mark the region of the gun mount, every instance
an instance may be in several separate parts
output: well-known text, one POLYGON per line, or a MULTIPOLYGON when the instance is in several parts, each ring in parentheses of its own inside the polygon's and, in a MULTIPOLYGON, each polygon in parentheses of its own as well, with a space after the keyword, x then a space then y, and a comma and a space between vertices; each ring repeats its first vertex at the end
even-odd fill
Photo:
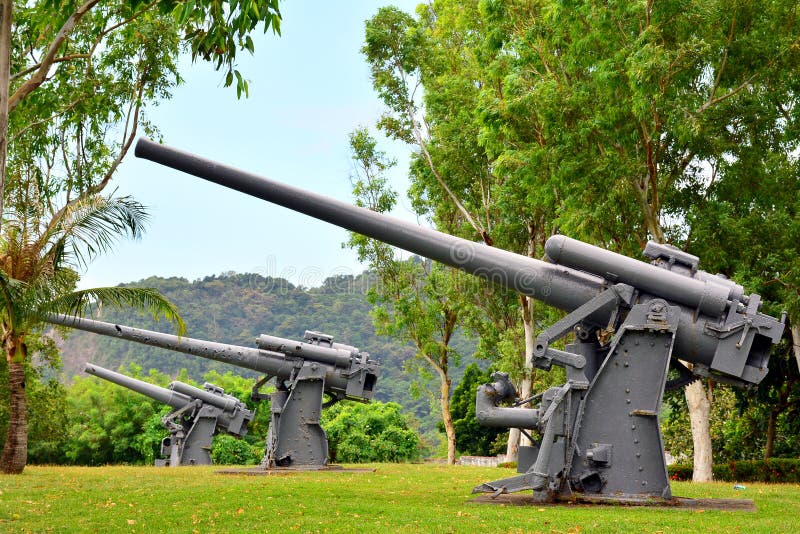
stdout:
POLYGON ((560 235, 552 236, 546 243, 547 262, 462 239, 281 183, 140 138, 136 147, 136 155, 384 242, 503 285, 567 312, 566 316, 537 336, 532 357, 535 367, 548 370, 554 363, 566 369, 567 383, 543 392, 538 409, 504 408, 498 403, 517 398, 512 384, 501 374, 479 389, 477 401, 478 417, 484 424, 539 430, 542 444, 520 453, 522 475, 481 485, 473 491, 503 493, 533 489, 535 499, 548 500, 571 497, 576 491, 590 497, 635 501, 671 497, 658 418, 670 366, 681 375, 674 384, 686 383, 698 376, 712 376, 716 380, 744 387, 758 384, 767 373, 770 348, 782 336, 785 321, 760 313, 760 295, 746 295, 743 288, 727 279, 698 270, 698 258, 670 246, 650 242, 644 252, 653 262, 649 264, 560 235), (561 351, 550 345, 573 332, 576 339, 561 351))
POLYGON ((92 363, 87 363, 84 368, 85 372, 121 386, 156 400, 173 408, 171 412, 162 418, 162 422, 171 435, 162 440, 160 452, 165 458, 156 460, 156 466, 212 465, 211 452, 212 437, 221 431, 237 437, 244 437, 247 432, 247 425, 253 418, 253 414, 244 403, 213 384, 205 383, 202 389, 174 380, 166 389, 104 368, 92 363))
POLYGON ((271 403, 271 418, 262 466, 266 469, 275 467, 296 468, 324 468, 328 459, 328 444, 326 435, 319 422, 322 409, 342 399, 366 402, 372 398, 378 374, 378 364, 369 358, 369 354, 349 345, 333 342, 333 336, 307 330, 304 342, 264 335, 257 340, 258 349, 195 339, 82 318, 54 314, 47 319, 50 323, 193 355, 257 371, 265 374, 253 388, 252 398, 257 401, 266 397, 258 391, 270 379, 275 378, 275 391, 269 395, 271 403), (329 400, 323 403, 325 394, 329 400))

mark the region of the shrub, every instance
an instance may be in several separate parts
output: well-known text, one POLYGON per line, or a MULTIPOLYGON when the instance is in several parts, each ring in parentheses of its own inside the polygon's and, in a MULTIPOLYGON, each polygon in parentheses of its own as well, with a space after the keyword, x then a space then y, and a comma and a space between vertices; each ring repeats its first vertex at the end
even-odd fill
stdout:
MULTIPOLYGON (((788 458, 773 458, 766 460, 733 461, 721 464, 715 464, 712 469, 714 479, 722 481, 784 483, 800 483, 800 459, 788 458)), ((693 471, 692 465, 680 465, 676 464, 668 467, 671 480, 691 480, 693 471)))
POLYGON ((212 446, 211 456, 214 464, 221 465, 253 465, 259 462, 260 458, 254 447, 250 445, 245 441, 226 434, 220 434, 215 437, 212 446))
POLYGON ((409 428, 405 417, 402 413, 400 405, 393 403, 372 402, 368 404, 339 403, 323 412, 323 426, 328 437, 331 461, 347 463, 412 461, 419 459, 420 439, 418 433, 409 428))

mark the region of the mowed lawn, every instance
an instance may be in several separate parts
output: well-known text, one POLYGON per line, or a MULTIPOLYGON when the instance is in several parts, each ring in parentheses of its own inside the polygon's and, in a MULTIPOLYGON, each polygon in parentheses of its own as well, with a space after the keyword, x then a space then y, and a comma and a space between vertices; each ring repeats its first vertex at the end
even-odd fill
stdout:
POLYGON ((755 532, 788 533, 800 532, 800 485, 747 484, 746 490, 734 490, 731 483, 697 484, 673 483, 673 494, 685 497, 753 499, 758 512, 670 509, 646 507, 557 505, 547 506, 507 506, 470 503, 472 487, 482 482, 514 474, 507 469, 413 464, 374 464, 375 472, 310 472, 271 476, 221 475, 216 467, 157 468, 116 466, 92 468, 74 467, 28 467, 22 476, 0 476, 0 532, 369 532, 755 532))

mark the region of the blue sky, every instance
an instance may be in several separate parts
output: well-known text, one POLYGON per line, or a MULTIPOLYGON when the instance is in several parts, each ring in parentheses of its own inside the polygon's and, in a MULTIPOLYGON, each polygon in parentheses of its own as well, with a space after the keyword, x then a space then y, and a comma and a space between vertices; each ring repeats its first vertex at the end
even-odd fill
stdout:
MULTIPOLYGON (((237 100, 234 88, 222 88, 223 76, 207 64, 184 62, 183 75, 187 83, 176 89, 173 98, 149 110, 148 116, 159 128, 166 144, 345 201, 351 201, 349 176, 352 171, 347 134, 360 125, 372 127, 384 108, 371 87, 369 70, 359 50, 363 43, 364 21, 374 15, 379 7, 392 4, 412 13, 417 0, 316 2, 281 2, 283 20, 281 37, 257 32, 255 55, 241 59, 239 68, 250 81, 250 98, 237 100)), ((306 286, 317 286, 327 275, 362 272, 354 252, 341 247, 348 233, 330 225, 135 157, 131 151, 112 182, 117 195, 131 195, 147 206, 152 219, 141 241, 121 241, 112 252, 94 261, 82 275, 81 287, 115 285, 152 276, 182 276, 190 280, 229 271, 250 272, 283 277, 306 286)), ((400 194, 400 204, 393 214, 414 219, 405 196, 408 147, 383 140, 380 147, 399 160, 390 180, 400 194)))

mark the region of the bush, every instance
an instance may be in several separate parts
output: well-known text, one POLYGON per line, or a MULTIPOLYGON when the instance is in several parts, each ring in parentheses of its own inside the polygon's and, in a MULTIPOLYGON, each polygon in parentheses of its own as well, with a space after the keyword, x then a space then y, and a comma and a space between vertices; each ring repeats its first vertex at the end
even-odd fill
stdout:
POLYGON ((213 463, 217 465, 254 465, 260 461, 260 457, 258 451, 252 446, 243 440, 226 434, 221 434, 214 437, 211 454, 213 463))
POLYGON ((372 402, 368 404, 339 403, 324 412, 322 424, 328 437, 331 461, 347 463, 380 462, 394 462, 413 461, 419 459, 420 440, 419 435, 409 427, 399 405, 395 403, 372 402))
MULTIPOLYGON (((795 483, 800 482, 800 459, 788 458, 774 458, 766 460, 732 461, 724 464, 715 464, 712 468, 713 478, 720 481, 739 482, 795 483)), ((671 480, 691 480, 693 471, 692 466, 675 464, 667 467, 671 480)))

